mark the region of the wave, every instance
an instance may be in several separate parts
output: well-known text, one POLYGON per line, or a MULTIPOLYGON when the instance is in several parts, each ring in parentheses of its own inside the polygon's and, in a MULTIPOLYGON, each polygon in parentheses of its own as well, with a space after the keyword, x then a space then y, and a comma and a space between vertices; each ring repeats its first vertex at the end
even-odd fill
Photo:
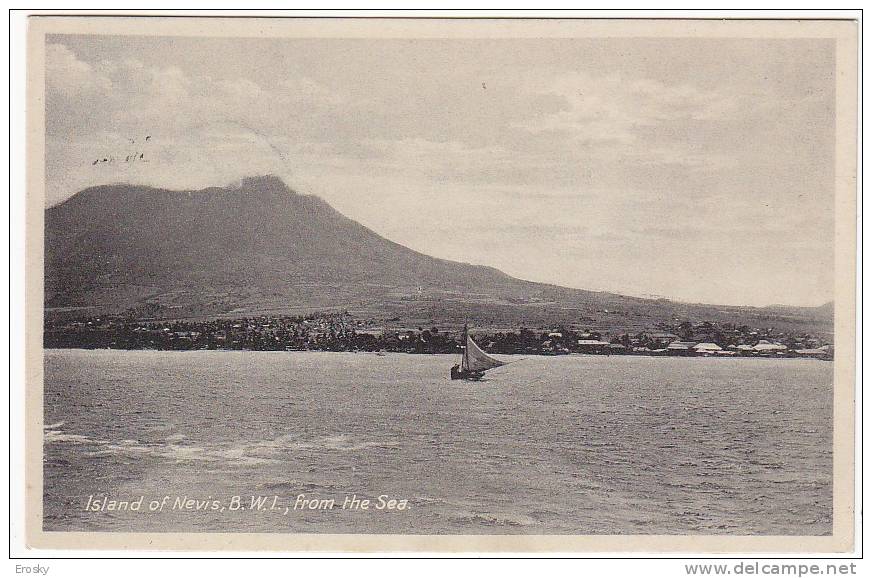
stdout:
POLYGON ((94 447, 83 454, 87 457, 96 458, 118 456, 162 459, 177 462, 211 462, 229 465, 255 465, 281 462, 280 456, 290 451, 334 451, 345 452, 372 449, 396 449, 400 445, 396 442, 389 441, 355 440, 346 434, 335 434, 308 440, 300 440, 297 436, 286 435, 270 440, 253 441, 240 443, 221 443, 213 445, 205 445, 189 442, 187 436, 178 432, 155 442, 147 442, 131 439, 116 441, 92 438, 86 435, 70 433, 58 429, 64 422, 45 427, 44 444, 67 443, 94 447))
POLYGON ((270 440, 257 443, 256 446, 271 450, 294 450, 319 451, 328 450, 345 452, 365 450, 373 448, 388 449, 397 449, 400 444, 395 441, 378 441, 356 440, 347 434, 333 434, 309 440, 300 440, 298 436, 286 435, 270 440))
POLYGON ((464 512, 449 512, 447 516, 463 524, 471 524, 481 526, 495 526, 526 527, 538 525, 538 521, 529 516, 516 513, 472 512, 468 511, 464 512))
POLYGON ((532 512, 528 515, 520 512, 502 510, 492 511, 493 504, 484 504, 475 500, 454 500, 421 494, 413 497, 412 502, 420 506, 434 509, 440 515, 463 527, 475 526, 496 527, 513 527, 518 528, 540 525, 543 523, 533 516, 544 512, 532 512))
POLYGON ((67 433, 59 429, 65 422, 62 421, 57 423, 43 426, 44 434, 43 432, 44 443, 63 442, 82 444, 102 444, 107 442, 92 439, 87 436, 77 434, 67 433))

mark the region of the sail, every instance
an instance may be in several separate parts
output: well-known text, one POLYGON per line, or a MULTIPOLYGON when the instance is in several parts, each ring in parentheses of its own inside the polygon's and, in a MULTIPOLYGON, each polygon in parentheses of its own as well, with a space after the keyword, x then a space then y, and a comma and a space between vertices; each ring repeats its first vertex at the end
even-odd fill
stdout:
POLYGON ((462 362, 462 369, 466 371, 476 372, 483 371, 504 365, 505 363, 494 358, 485 353, 472 339, 467 333, 466 340, 466 346, 462 362))

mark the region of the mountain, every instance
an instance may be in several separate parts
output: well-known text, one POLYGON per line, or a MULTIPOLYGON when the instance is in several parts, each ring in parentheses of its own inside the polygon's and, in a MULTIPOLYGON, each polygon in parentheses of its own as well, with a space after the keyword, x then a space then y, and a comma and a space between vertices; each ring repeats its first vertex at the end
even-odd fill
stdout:
POLYGON ((635 328, 680 318, 831 331, 832 320, 810 308, 752 308, 697 305, 565 288, 515 279, 493 268, 433 258, 390 241, 346 217, 315 196, 296 194, 275 176, 246 178, 237 186, 180 192, 127 184, 92 187, 45 211, 45 306, 48 315, 125 313, 150 317, 197 317, 270 313, 294 313, 340 308, 361 316, 407 323, 469 322, 491 326, 539 326, 567 323, 635 328))

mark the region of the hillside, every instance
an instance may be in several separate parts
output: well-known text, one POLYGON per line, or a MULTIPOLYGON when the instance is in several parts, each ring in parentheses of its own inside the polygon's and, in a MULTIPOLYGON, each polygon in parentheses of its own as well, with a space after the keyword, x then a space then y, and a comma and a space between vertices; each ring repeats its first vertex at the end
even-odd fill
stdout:
POLYGON ((342 215, 318 197, 296 194, 275 176, 244 179, 240 186, 179 192, 131 185, 109 185, 86 189, 45 212, 45 301, 48 315, 132 314, 141 317, 175 318, 307 312, 318 309, 346 309, 356 315, 399 324, 461 323, 466 320, 484 326, 544 326, 562 323, 604 327, 650 327, 659 321, 679 319, 705 320, 832 333, 832 308, 756 308, 698 305, 627 297, 522 281, 492 268, 433 258, 394 243, 342 215))

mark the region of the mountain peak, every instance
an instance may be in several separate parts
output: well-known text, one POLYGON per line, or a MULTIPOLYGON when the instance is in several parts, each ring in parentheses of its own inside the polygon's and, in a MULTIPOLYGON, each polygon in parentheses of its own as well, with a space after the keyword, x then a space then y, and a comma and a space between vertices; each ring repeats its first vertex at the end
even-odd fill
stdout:
POLYGON ((392 242, 344 216, 317 196, 296 194, 278 176, 266 175, 244 178, 234 186, 209 188, 197 191, 175 191, 125 185, 94 187, 76 195, 75 200, 46 210, 45 251, 46 302, 50 307, 97 306, 118 312, 142 304, 158 304, 177 313, 184 307, 187 311, 206 314, 221 313, 255 303, 273 308, 291 308, 306 305, 335 305, 363 299, 379 302, 426 289, 459 293, 480 293, 483 287, 499 288, 515 297, 527 285, 491 268, 450 262, 423 255, 392 242))
POLYGON ((112 184, 90 188, 45 211, 45 305, 51 309, 108 313, 134 312, 138 315, 179 318, 262 312, 298 312, 351 307, 371 317, 406 320, 410 323, 471 322, 481 325, 543 327, 570 322, 603 327, 631 321, 636 332, 665 319, 681 318, 809 329, 831 327, 832 315, 802 310, 743 309, 647 300, 520 281, 492 268, 433 258, 399 245, 339 213, 319 197, 296 193, 275 175, 263 175, 243 179, 232 186, 180 191, 125 184, 112 184))
POLYGON ((284 182, 281 178, 275 175, 258 175, 254 176, 244 177, 241 181, 240 188, 247 190, 293 192, 284 182))

